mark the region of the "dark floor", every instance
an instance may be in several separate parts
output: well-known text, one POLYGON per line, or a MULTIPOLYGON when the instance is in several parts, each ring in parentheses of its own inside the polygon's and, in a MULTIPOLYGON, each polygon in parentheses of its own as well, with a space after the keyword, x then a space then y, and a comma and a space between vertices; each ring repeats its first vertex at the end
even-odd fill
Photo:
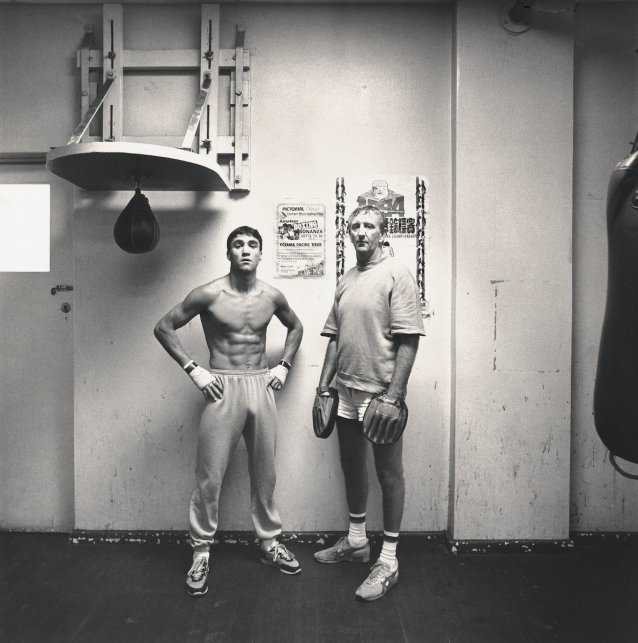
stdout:
POLYGON ((115 544, 69 544, 66 535, 0 533, 0 641, 175 642, 187 641, 366 642, 410 641, 511 643, 519 641, 638 642, 638 548, 634 545, 579 545, 568 551, 546 554, 451 554, 443 543, 416 537, 403 537, 399 545, 400 581, 382 600, 367 604, 354 600, 354 590, 365 577, 368 565, 349 563, 322 566, 312 559, 316 537, 287 541, 303 566, 302 574, 290 577, 259 563, 255 544, 221 543, 214 548, 210 591, 197 600, 184 594, 183 582, 192 556, 187 545, 115 544))

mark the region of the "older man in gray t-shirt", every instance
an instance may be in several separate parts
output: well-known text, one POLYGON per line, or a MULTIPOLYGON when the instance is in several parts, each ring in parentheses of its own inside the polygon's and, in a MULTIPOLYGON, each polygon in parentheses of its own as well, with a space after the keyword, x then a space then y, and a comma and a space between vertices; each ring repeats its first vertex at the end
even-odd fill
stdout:
MULTIPOLYGON (((327 392, 335 373, 339 399, 337 427, 349 514, 349 532, 332 547, 315 553, 315 560, 324 563, 336 563, 344 560, 366 562, 370 559, 370 549, 365 528, 365 520, 368 485, 366 460, 368 443, 363 434, 362 422, 365 411, 373 396, 382 393, 392 401, 405 396, 408 379, 417 353, 419 336, 424 334, 419 297, 415 281, 407 268, 384 252, 386 225, 384 214, 373 206, 364 206, 356 209, 348 219, 348 232, 357 254, 357 265, 347 272, 337 286, 334 303, 321 335, 330 337, 320 379, 319 393, 327 392)), ((396 550, 403 510, 405 491, 402 460, 402 438, 391 445, 373 445, 375 465, 383 496, 384 539, 380 556, 368 577, 355 592, 358 599, 370 601, 380 598, 398 581, 398 564, 396 550)))

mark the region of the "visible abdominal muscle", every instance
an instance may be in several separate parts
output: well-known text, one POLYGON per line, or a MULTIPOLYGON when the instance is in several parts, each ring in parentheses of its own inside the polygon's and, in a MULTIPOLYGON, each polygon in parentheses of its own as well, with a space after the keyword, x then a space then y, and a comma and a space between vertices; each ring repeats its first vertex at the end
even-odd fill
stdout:
POLYGON ((265 353, 266 341, 266 330, 275 310, 273 301, 261 290, 248 296, 239 296, 224 289, 205 313, 201 314, 201 321, 210 352, 210 364, 211 368, 232 369, 264 368, 267 366, 265 353))
POLYGON ((253 369, 265 368, 267 365, 265 351, 265 332, 261 338, 256 335, 242 335, 235 333, 231 336, 213 336, 208 343, 211 357, 210 362, 211 368, 230 369, 253 369))

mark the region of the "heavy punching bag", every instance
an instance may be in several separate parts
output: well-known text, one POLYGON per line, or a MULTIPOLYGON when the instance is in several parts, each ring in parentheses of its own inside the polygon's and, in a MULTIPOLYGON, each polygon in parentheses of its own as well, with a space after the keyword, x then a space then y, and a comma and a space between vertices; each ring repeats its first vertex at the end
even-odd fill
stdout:
POLYGON ((607 297, 599 351, 594 394, 594 416, 596 429, 601 440, 609 450, 612 464, 623 474, 634 478, 618 468, 615 456, 638 464, 638 152, 634 152, 618 164, 610 176, 607 199, 608 276, 607 297))
POLYGON ((117 245, 127 252, 137 254, 149 252, 157 246, 160 236, 159 225, 150 207, 147 197, 141 193, 141 188, 137 187, 134 195, 118 218, 114 228, 114 238, 117 245))

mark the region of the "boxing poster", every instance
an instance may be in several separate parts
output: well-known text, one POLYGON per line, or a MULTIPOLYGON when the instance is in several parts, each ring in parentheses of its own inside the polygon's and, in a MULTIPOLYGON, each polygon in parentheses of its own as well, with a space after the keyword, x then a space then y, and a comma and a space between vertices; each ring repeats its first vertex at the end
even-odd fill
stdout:
POLYGON ((429 214, 429 187, 426 177, 411 175, 389 175, 382 173, 375 175, 338 177, 336 184, 336 277, 338 282, 344 272, 356 264, 356 255, 353 247, 349 240, 346 228, 348 217, 355 208, 367 205, 373 205, 385 215, 387 226, 386 245, 385 250, 399 259, 410 269, 418 284, 424 317, 429 315, 429 304, 426 293, 427 251, 429 242, 427 225, 429 214))
POLYGON ((277 206, 275 254, 276 264, 275 276, 284 278, 299 277, 306 278, 323 277, 325 273, 325 206, 321 204, 297 203, 282 203, 277 206))

